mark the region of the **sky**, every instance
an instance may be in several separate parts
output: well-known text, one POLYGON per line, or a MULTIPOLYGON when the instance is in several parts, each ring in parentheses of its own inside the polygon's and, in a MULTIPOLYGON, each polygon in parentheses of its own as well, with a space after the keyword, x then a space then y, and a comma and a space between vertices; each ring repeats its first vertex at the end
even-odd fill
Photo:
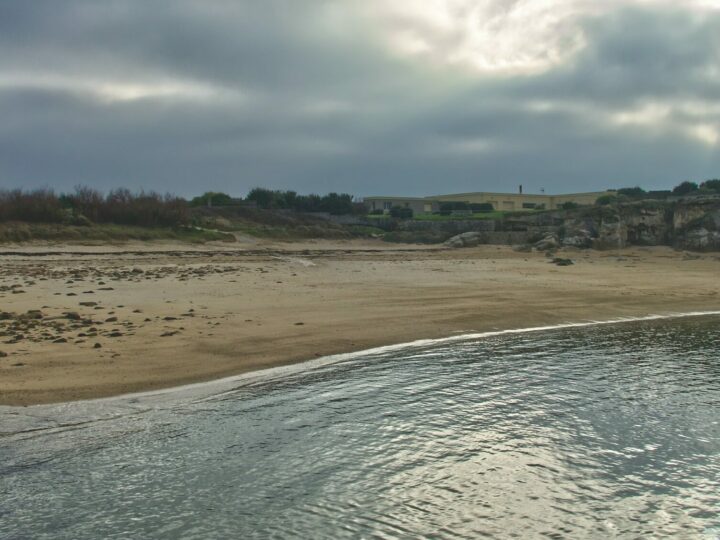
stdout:
POLYGON ((382 195, 416 196, 471 191, 515 191, 520 183, 528 193, 579 192, 638 185, 647 189, 668 189, 682 181, 720 178, 720 0, 105 0, 0 0, 0 188, 50 187, 61 192, 81 183, 102 190, 125 187, 191 196, 211 189, 241 196, 255 186, 309 193, 348 192, 357 196, 382 195))

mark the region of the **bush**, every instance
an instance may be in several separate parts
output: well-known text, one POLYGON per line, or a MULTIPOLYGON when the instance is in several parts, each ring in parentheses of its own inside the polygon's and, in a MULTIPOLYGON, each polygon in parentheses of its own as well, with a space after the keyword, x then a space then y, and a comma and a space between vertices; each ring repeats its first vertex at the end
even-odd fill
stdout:
MULTIPOLYGON (((579 204, 571 201, 566 201, 559 206, 563 210, 571 210, 579 208, 579 204)), ((601 204, 599 203, 596 201, 597 204, 601 204)))
POLYGON ((62 222, 66 214, 60 200, 51 189, 39 189, 32 191, 17 190, 8 191, 0 191, 0 221, 26 221, 40 223, 57 223, 62 222))
POLYGON ((720 193, 720 179, 713 179, 711 180, 706 180, 700 185, 700 189, 704 191, 720 193))
POLYGON ((490 203, 472 203, 469 205, 471 211, 475 213, 475 212, 480 213, 488 213, 494 211, 494 206, 490 203))
POLYGON ((634 199, 642 198, 647 195, 646 191, 640 187, 636 186, 631 188, 621 188, 617 190, 617 194, 621 196, 625 196, 629 198, 636 198, 634 199))
POLYGON ((439 211, 441 215, 450 215, 453 211, 457 210, 464 211, 470 211, 471 207, 468 203, 460 201, 450 201, 441 203, 439 211))
POLYGON ((259 208, 268 209, 288 209, 300 212, 325 212, 335 215, 343 215, 364 212, 358 204, 353 202, 353 196, 349 194, 340 194, 332 192, 322 197, 316 194, 300 195, 293 191, 279 191, 262 188, 253 188, 248 194, 246 199, 255 202, 259 208))
POLYGON ((608 194, 607 195, 603 195, 597 198, 596 205, 603 206, 614 204, 620 201, 618 195, 608 194))
POLYGON ((399 219, 412 219, 413 215, 413 211, 411 208, 407 207, 393 206, 390 210, 391 217, 399 219))
POLYGON ((34 223, 61 223, 87 226, 93 223, 111 223, 149 227, 164 226, 173 227, 186 224, 190 221, 186 200, 170 195, 162 196, 153 192, 142 192, 134 194, 125 189, 112 190, 105 198, 100 192, 84 186, 78 186, 74 193, 57 196, 50 190, 38 190, 27 192, 20 190, 0 192, 0 221, 24 221, 34 223))
POLYGON ((697 183, 688 181, 685 181, 675 187, 672 191, 674 195, 685 195, 694 192, 698 191, 699 187, 697 183))
POLYGON ((207 192, 202 195, 194 198, 190 201, 190 205, 195 207, 202 206, 206 206, 210 207, 217 206, 225 206, 232 205, 234 202, 232 197, 226 193, 218 192, 207 192))

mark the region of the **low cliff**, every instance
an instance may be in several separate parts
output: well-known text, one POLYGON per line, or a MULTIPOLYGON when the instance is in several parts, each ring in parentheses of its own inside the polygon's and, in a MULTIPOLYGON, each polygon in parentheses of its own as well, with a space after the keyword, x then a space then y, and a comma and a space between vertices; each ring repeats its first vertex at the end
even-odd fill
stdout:
POLYGON ((551 236, 559 246, 583 248, 613 249, 636 245, 649 246, 663 245, 694 251, 720 251, 720 197, 707 197, 672 201, 640 201, 616 205, 583 207, 575 209, 509 215, 499 220, 475 221, 425 222, 402 221, 396 224, 393 235, 400 241, 411 241, 422 236, 422 241, 441 242, 466 232, 478 232, 473 236, 479 243, 498 244, 533 244, 551 236))
POLYGON ((524 227, 526 231, 541 233, 551 227, 561 245, 584 248, 609 249, 635 245, 653 246, 665 245, 687 250, 706 251, 720 250, 720 197, 682 200, 670 202, 654 201, 643 201, 618 205, 586 207, 573 210, 513 217, 498 228, 517 230, 524 227))

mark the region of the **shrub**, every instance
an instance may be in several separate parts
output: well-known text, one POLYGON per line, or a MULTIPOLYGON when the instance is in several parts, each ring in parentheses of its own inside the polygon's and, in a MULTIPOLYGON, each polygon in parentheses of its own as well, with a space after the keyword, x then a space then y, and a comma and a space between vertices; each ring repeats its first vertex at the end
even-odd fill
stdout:
POLYGON ((230 195, 220 192, 207 192, 202 195, 194 198, 190 201, 190 205, 195 207, 202 206, 206 206, 210 207, 215 206, 227 206, 233 204, 233 199, 230 195))
POLYGON ((345 193, 340 194, 332 192, 324 196, 314 194, 306 195, 299 195, 293 191, 279 191, 262 188, 253 188, 248 194, 246 199, 255 202, 259 208, 268 209, 288 209, 300 212, 325 212, 336 215, 352 214, 360 212, 364 213, 364 208, 353 202, 353 196, 345 193))
POLYGON ((410 207, 393 206, 390 210, 390 215, 395 218, 402 219, 412 219, 413 215, 413 211, 410 207))
POLYGON ((621 196, 625 196, 631 198, 635 198, 635 199, 644 197, 647 194, 646 191, 638 186, 634 187, 628 188, 621 188, 617 190, 617 194, 621 196))
POLYGON ((440 208, 439 210, 441 215, 450 215, 454 210, 466 211, 471 210, 471 206, 468 203, 460 201, 448 201, 440 204, 440 208))
POLYGON ((490 203, 472 203, 469 205, 472 212, 485 213, 494 212, 494 206, 490 203))
POLYGON ((619 200, 619 196, 611 194, 606 194, 608 195, 603 195, 597 198, 596 205, 605 206, 617 203, 619 200))
POLYGON ((0 191, 0 221, 24 221, 46 223, 58 223, 63 221, 65 214, 60 199, 52 190, 43 188, 32 191, 15 190, 9 191, 0 191))
POLYGON ((712 180, 707 180, 703 182, 700 186, 700 190, 706 191, 720 193, 720 179, 710 179, 712 180))
POLYGON ((175 227, 190 222, 186 200, 170 195, 162 196, 153 192, 142 192, 134 194, 125 189, 112 190, 105 198, 100 192, 84 186, 78 186, 74 193, 57 196, 50 190, 38 190, 27 192, 20 190, 0 192, 0 221, 16 220, 37 223, 62 223, 87 226, 93 223, 112 223, 150 227, 161 226, 175 227))
POLYGON ((699 187, 697 183, 688 181, 685 181, 675 187, 672 192, 676 195, 683 195, 698 191, 699 187))

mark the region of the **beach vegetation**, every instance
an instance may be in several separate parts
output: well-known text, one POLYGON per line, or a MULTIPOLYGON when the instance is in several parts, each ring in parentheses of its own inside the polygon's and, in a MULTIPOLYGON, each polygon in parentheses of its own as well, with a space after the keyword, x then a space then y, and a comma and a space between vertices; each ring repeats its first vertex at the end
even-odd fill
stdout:
POLYGON ((684 195, 692 193, 698 191, 699 187, 697 183, 689 181, 684 181, 678 185, 673 188, 672 193, 675 195, 684 195))
POLYGON ((221 192, 207 192, 202 195, 195 197, 190 200, 190 205, 194 207, 203 206, 211 207, 224 206, 228 206, 240 201, 238 199, 234 199, 228 194, 221 192))
POLYGON ((622 197, 626 197, 632 199, 639 199, 643 198, 647 196, 647 192, 642 188, 638 186, 633 187, 621 188, 616 191, 618 196, 622 197))
POLYGON ((621 200, 619 196, 614 194, 607 194, 601 196, 596 199, 596 205, 601 206, 606 206, 618 203, 621 200))
POLYGON ((190 221, 187 202, 182 199, 171 195, 163 195, 153 192, 143 192, 133 193, 126 189, 111 190, 106 196, 87 186, 77 186, 74 192, 58 195, 50 189, 0 191, 0 222, 21 221, 32 223, 49 223, 85 226, 92 224, 108 223, 145 227, 171 227, 188 225, 190 221))
POLYGON ((254 202, 258 208, 269 209, 293 210, 299 212, 322 212, 334 215, 343 215, 365 213, 365 207, 360 203, 355 203, 352 194, 332 192, 322 196, 316 194, 300 195, 294 191, 269 190, 264 188, 256 187, 248 193, 246 200, 254 202))
POLYGON ((704 181, 700 185, 700 190, 707 192, 711 192, 720 194, 720 179, 712 179, 704 181))
POLYGON ((39 240, 48 241, 59 241, 84 244, 97 244, 129 241, 133 240, 142 241, 179 241, 193 243, 202 243, 213 241, 234 242, 236 238, 232 234, 193 227, 145 227, 110 224, 101 224, 90 227, 59 223, 25 222, 13 222, 0 223, 0 243, 15 243, 39 240))

